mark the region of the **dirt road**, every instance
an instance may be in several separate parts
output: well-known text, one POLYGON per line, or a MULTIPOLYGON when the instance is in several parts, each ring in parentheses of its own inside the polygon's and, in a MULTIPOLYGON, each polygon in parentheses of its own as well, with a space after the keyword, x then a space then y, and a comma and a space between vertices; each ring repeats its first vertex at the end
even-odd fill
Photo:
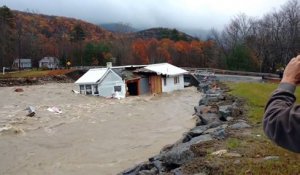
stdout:
POLYGON ((197 104, 201 94, 196 92, 195 87, 160 96, 153 96, 131 97, 120 100, 90 97, 72 93, 73 84, 47 84, 42 85, 23 87, 24 92, 14 92, 15 87, 0 88, 0 174, 57 174, 101 174, 106 175, 115 174, 158 153, 164 145, 173 143, 180 138, 183 133, 194 126, 193 113, 193 106, 197 104), (37 114, 32 118, 26 117, 27 111, 23 110, 29 106, 34 106, 37 114), (55 114, 46 109, 55 106, 62 110, 63 114, 55 114))

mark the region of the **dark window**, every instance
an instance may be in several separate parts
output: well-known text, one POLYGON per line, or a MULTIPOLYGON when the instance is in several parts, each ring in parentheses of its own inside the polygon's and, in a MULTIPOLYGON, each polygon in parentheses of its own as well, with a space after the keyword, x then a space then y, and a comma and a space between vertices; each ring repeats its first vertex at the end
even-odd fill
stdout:
POLYGON ((92 94, 92 90, 91 85, 86 85, 86 94, 88 95, 92 94))
POLYGON ((121 86, 114 86, 114 91, 117 92, 121 92, 121 86))
POLYGON ((98 90, 98 86, 97 85, 93 85, 94 90, 94 94, 99 94, 98 90))
POLYGON ((177 77, 174 77, 174 84, 176 84, 180 83, 179 78, 179 76, 175 76, 177 77))
POLYGON ((164 86, 167 86, 167 78, 165 78, 167 77, 163 78, 164 84, 164 86))
POLYGON ((84 90, 84 85, 80 85, 80 93, 83 94, 84 94, 85 88, 84 90))

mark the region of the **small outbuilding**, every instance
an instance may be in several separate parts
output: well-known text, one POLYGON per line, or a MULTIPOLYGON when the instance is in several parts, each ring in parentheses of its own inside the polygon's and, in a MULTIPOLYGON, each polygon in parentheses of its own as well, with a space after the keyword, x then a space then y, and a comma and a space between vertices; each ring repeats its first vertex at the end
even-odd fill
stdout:
POLYGON ((116 97, 125 98, 126 94, 125 82, 123 80, 113 69, 109 68, 97 68, 95 69, 91 69, 88 71, 75 82, 75 84, 79 85, 80 93, 83 94, 96 96, 109 97, 116 97))
POLYGON ((32 67, 32 63, 31 59, 19 58, 21 59, 15 59, 12 66, 13 69, 19 69, 17 68, 26 69, 31 69, 32 67))
POLYGON ((149 80, 149 84, 150 92, 153 93, 171 92, 175 90, 179 90, 184 89, 184 74, 189 72, 185 70, 175 66, 168 63, 162 63, 158 64, 152 64, 144 67, 133 72, 143 75, 147 76, 149 80))
POLYGON ((39 62, 39 67, 42 68, 55 69, 59 68, 59 59, 55 57, 46 57, 42 58, 39 62))

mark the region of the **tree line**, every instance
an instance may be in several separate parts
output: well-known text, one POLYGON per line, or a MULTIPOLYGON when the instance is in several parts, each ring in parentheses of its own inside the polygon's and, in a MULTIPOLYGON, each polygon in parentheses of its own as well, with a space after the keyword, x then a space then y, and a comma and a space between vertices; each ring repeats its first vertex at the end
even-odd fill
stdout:
POLYGON ((150 38, 139 38, 133 33, 119 33, 115 34, 108 32, 97 26, 78 20, 60 17, 42 15, 12 11, 8 8, 4 6, 0 8, 0 66, 10 67, 15 58, 32 58, 34 67, 38 65, 38 60, 45 56, 54 56, 59 58, 63 67, 69 60, 73 66, 103 66, 110 61, 115 65, 140 64, 144 64, 164 62, 168 62, 178 66, 189 67, 207 67, 247 71, 276 72, 276 70, 286 65, 292 57, 300 53, 300 7, 299 0, 290 0, 279 9, 269 13, 260 18, 255 18, 242 14, 236 15, 222 31, 212 30, 209 40, 204 41, 196 40, 188 41, 169 38, 168 37, 160 39, 150 38))
MULTIPOLYGON (((215 45, 212 41, 187 41, 176 38, 172 38, 164 37, 164 39, 146 38, 145 39, 139 38, 133 34, 114 34, 102 31, 100 28, 94 25, 88 25, 78 20, 67 19, 67 18, 12 11, 3 5, 0 9, 1 20, 0 26, 2 29, 0 35, 0 40, 1 48, 0 52, 1 66, 10 67, 15 58, 29 58, 33 60, 33 66, 37 67, 39 61, 42 57, 49 56, 58 57, 61 61, 61 65, 65 66, 67 62, 71 62, 72 66, 102 66, 111 61, 114 65, 137 64, 144 64, 164 62, 168 62, 180 66, 198 67, 215 66, 217 62, 212 58, 216 58, 215 45)), ((162 29, 162 34, 165 34, 162 29)))
POLYGON ((290 0, 279 9, 269 13, 258 19, 242 14, 236 15, 221 33, 216 30, 212 30, 211 37, 216 43, 221 54, 222 59, 225 63, 227 69, 236 70, 256 71, 267 72, 275 72, 286 65, 290 59, 300 53, 300 7, 299 0, 290 0))

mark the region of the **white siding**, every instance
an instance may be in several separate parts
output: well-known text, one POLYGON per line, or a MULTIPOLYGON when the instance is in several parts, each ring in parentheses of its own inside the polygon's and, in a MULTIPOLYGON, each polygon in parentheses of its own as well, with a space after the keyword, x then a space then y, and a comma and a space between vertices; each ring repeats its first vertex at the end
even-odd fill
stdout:
POLYGON ((174 79, 173 75, 172 77, 167 77, 166 80, 166 85, 164 85, 164 78, 162 78, 162 92, 171 92, 175 90, 179 90, 184 89, 184 76, 182 75, 177 76, 179 77, 179 82, 178 84, 174 84, 174 79))
POLYGON ((123 80, 115 73, 111 71, 109 71, 107 75, 104 77, 103 81, 101 81, 98 87, 99 95, 105 97, 112 97, 112 96, 115 91, 114 90, 114 86, 121 86, 121 90, 120 95, 122 98, 125 98, 126 93, 125 84, 123 80))

